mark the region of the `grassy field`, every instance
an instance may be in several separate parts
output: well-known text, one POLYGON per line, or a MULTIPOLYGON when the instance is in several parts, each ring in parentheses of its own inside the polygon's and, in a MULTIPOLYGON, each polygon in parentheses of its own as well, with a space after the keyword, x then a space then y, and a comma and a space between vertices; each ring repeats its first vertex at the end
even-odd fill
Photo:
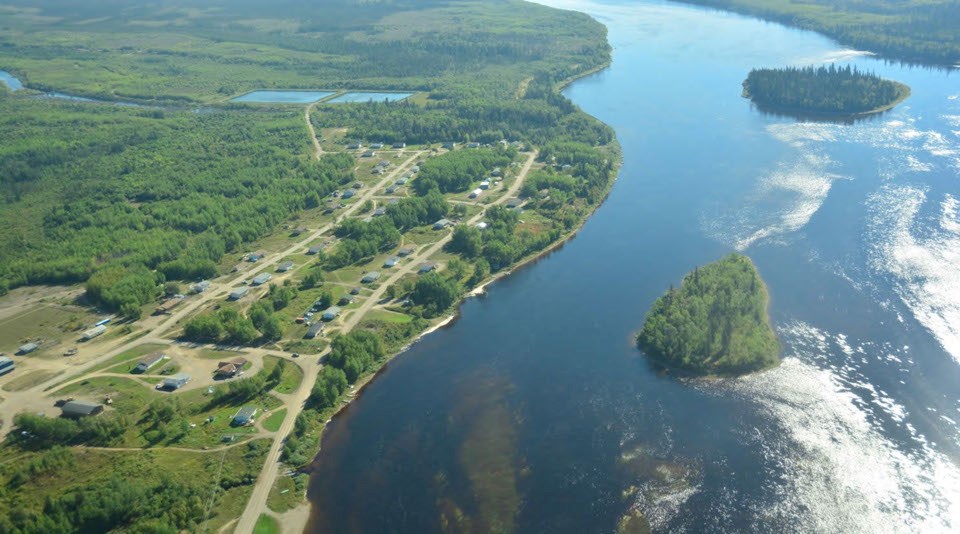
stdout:
POLYGON ((90 310, 76 306, 63 306, 42 304, 22 314, 15 314, 0 321, 0 352, 14 353, 19 346, 29 341, 37 343, 41 346, 32 356, 43 355, 58 356, 66 347, 76 345, 83 331, 90 328, 100 317, 90 310))
MULTIPOLYGON (((161 352, 169 348, 169 345, 164 344, 146 343, 121 353, 98 365, 91 369, 91 372, 98 371, 113 367, 120 369, 124 369, 117 364, 126 364, 133 365, 132 360, 138 359, 153 352, 161 352)), ((113 371, 116 372, 127 372, 125 371, 113 371)))
POLYGON ((267 503, 270 510, 275 512, 282 513, 294 508, 302 503, 304 495, 309 478, 308 474, 298 474, 291 476, 282 476, 277 479, 269 494, 267 503))
POLYGON ((272 432, 278 431, 286 415, 287 411, 285 408, 273 412, 265 419, 263 421, 262 425, 265 430, 272 432))
POLYGON ((279 534, 281 531, 279 522, 272 517, 262 513, 258 518, 253 530, 254 534, 279 534))
POLYGON ((2 389, 6 391, 15 392, 24 390, 45 382, 62 373, 62 371, 35 370, 26 373, 4 384, 2 389))

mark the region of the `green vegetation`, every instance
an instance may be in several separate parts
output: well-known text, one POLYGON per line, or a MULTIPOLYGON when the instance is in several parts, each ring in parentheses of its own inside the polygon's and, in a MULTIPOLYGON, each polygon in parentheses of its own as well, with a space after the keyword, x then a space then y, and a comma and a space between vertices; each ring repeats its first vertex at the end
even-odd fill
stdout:
POLYGON ((281 532, 280 525, 278 521, 271 516, 262 513, 258 518, 253 529, 254 534, 277 534, 281 532))
POLYGON ((278 431, 287 413, 286 408, 272 412, 265 420, 264 418, 262 425, 265 430, 272 432, 278 431))
POLYGON ((658 299, 648 313, 642 330, 637 337, 638 347, 655 360, 666 365, 699 374, 740 374, 778 365, 779 344, 767 318, 767 293, 764 285, 751 261, 746 256, 731 254, 723 259, 700 268, 685 276, 679 289, 672 288, 658 299))
POLYGON ((872 74, 863 73, 850 66, 838 68, 832 64, 828 67, 808 68, 753 69, 743 83, 743 94, 763 109, 790 112, 847 115, 870 113, 888 109, 908 96, 911 90, 905 85, 884 79, 872 74))
POLYGON ((960 3, 950 0, 763 0, 681 0, 690 3, 724 9, 777 21, 789 25, 820 32, 851 46, 876 52, 893 59, 922 63, 952 66, 960 62, 960 3))

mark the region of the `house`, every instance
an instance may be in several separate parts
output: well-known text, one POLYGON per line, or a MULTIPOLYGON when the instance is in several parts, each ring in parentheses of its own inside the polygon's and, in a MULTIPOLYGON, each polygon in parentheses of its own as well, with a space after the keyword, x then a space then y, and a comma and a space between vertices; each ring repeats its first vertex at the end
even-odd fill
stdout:
POLYGON ((400 248, 397 252, 398 256, 403 257, 405 257, 411 254, 416 250, 414 246, 405 246, 400 248))
POLYGON ((304 337, 308 339, 313 339, 322 333, 325 323, 323 322, 317 322, 310 325, 304 337))
POLYGON ((357 295, 361 292, 361 288, 359 286, 351 289, 349 293, 352 295, 357 295))
POLYGON ((166 299, 155 309, 154 314, 157 315, 167 314, 173 309, 180 305, 184 300, 183 296, 176 296, 166 299))
POLYGON ((103 411, 103 405, 72 400, 66 402, 60 406, 62 412, 61 415, 68 418, 79 418, 97 415, 103 411))
POLYGON ((389 195, 393 194, 397 191, 398 187, 398 186, 393 185, 386 188, 385 193, 389 195))
POLYGON ((370 145, 371 150, 372 149, 382 149, 384 145, 381 143, 374 143, 370 145))
POLYGON ((503 173, 501 169, 498 167, 499 168, 494 168, 490 175, 493 177, 501 177, 503 173))
POLYGON ((322 318, 325 321, 331 321, 335 319, 340 315, 341 311, 340 307, 333 306, 335 307, 331 307, 324 311, 322 318))
POLYGON ((522 205, 523 204, 523 200, 519 198, 511 198, 506 201, 506 205, 508 208, 515 209, 522 205))
POLYGON ((203 280, 191 286, 191 290, 195 293, 201 293, 210 287, 210 282, 206 280, 203 280))
POLYGON ((228 361, 220 361, 217 365, 217 369, 215 372, 215 376, 219 378, 229 378, 235 376, 242 371, 243 367, 247 364, 247 359, 240 357, 238 357, 228 361))
POLYGON ((367 273, 362 277, 361 282, 364 283, 372 283, 379 279, 380 273, 376 271, 372 271, 367 273))
POLYGON ((112 318, 104 318, 106 319, 102 319, 94 324, 94 326, 101 326, 109 324, 112 320, 112 318))
POLYGON ((483 180, 479 185, 479 189, 483 190, 487 190, 490 186, 490 182, 487 180, 483 180))
POLYGON ((19 347, 17 353, 19 355, 23 355, 28 354, 38 349, 40 345, 30 342, 32 343, 27 343, 19 347))
POLYGON ((133 371, 136 373, 145 373, 166 358, 166 355, 160 352, 154 352, 139 360, 133 371))
POLYGON ((419 166, 415 166, 411 168, 411 172, 414 173, 418 173, 420 169, 420 167, 419 166))
POLYGON ((382 216, 386 214, 386 207, 379 207, 373 212, 373 216, 376 217, 382 216))
POLYGON ((15 362, 11 358, 4 356, 0 356, 0 376, 4 375, 15 370, 15 362))
POLYGON ((395 181, 395 185, 399 186, 403 186, 404 185, 408 182, 408 178, 404 177, 401 177, 395 181))
POLYGON ((343 193, 342 198, 347 199, 351 198, 356 195, 357 191, 356 190, 351 188, 352 189, 348 189, 343 193))
POLYGON ((277 267, 277 272, 287 272, 293 269, 294 265, 295 264, 291 261, 287 261, 282 263, 277 267))
POLYGON ((232 291, 228 296, 228 300, 235 301, 241 299, 249 293, 249 287, 239 287, 232 291))
POLYGON ((308 231, 309 230, 305 227, 301 226, 296 228, 291 232, 291 235, 295 237, 300 235, 308 231))
POLYGON ((343 306, 345 306, 353 303, 355 299, 355 295, 345 294, 338 300, 338 305, 343 306))
POLYGON ((418 272, 421 274, 429 273, 437 268, 436 262, 423 262, 419 267, 418 272))
POLYGON ((265 257, 267 253, 263 250, 258 250, 258 251, 251 253, 247 257, 247 261, 253 263, 251 262, 256 262, 265 257))
POLYGON ((347 149, 354 150, 358 150, 363 147, 362 143, 358 142, 356 142, 347 145, 347 149))
POLYGON ((371 150, 363 152, 361 156, 361 157, 366 158, 371 158, 376 156, 376 152, 371 150))
POLYGON ((471 142, 467 144, 466 147, 472 149, 477 149, 481 147, 480 143, 476 142, 471 142))
POLYGON ((385 168, 390 166, 392 164, 387 160, 381 160, 375 165, 378 167, 385 168))
POLYGON ((383 173, 384 171, 383 169, 379 167, 376 167, 372 169, 371 173, 374 175, 379 175, 383 173))
POLYGON ((244 426, 252 424, 258 411, 256 407, 249 406, 245 406, 240 408, 232 420, 232 424, 235 426, 244 426))
POLYGON ((187 384, 190 380, 190 376, 184 373, 180 373, 171 377, 164 379, 162 383, 157 386, 157 389, 163 389, 172 391, 180 388, 187 384))
POLYGON ((452 150, 456 148, 456 143, 452 142, 446 142, 441 145, 444 149, 452 150))
POLYGON ((272 274, 268 273, 262 273, 255 276, 252 280, 252 286, 259 286, 264 284, 268 282, 272 279, 272 274))
POLYGON ((477 198, 482 194, 483 190, 479 188, 476 188, 478 189, 475 189, 469 194, 469 198, 473 199, 477 198))
POLYGON ((474 226, 480 230, 484 230, 489 226, 487 222, 483 221, 481 221, 474 226))
POLYGON ((310 246, 307 250, 306 254, 309 255, 315 255, 322 251, 325 248, 323 244, 318 244, 316 245, 310 246))
POLYGON ((103 334, 106 330, 106 325, 99 325, 101 326, 96 326, 84 332, 81 337, 82 340, 87 341, 95 338, 103 334))
POLYGON ((444 218, 437 221, 433 224, 433 230, 441 230, 446 228, 453 223, 449 220, 444 218))
POLYGON ((402 142, 396 142, 398 143, 393 143, 392 148, 395 149, 401 149, 406 148, 406 143, 402 142))
POLYGON ((390 257, 385 260, 384 265, 385 268, 390 268, 395 266, 399 263, 400 259, 399 257, 393 256, 395 257, 390 257))

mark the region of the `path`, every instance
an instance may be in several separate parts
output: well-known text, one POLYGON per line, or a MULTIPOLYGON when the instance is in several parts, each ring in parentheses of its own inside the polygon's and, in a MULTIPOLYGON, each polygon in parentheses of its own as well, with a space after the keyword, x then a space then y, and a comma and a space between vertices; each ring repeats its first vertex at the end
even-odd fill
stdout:
POLYGON ((312 109, 318 102, 314 102, 305 107, 304 117, 315 151, 315 159, 319 160, 324 153, 323 149, 316 135, 315 129, 310 119, 310 113, 312 109))
MULTIPOLYGON (((253 491, 242 516, 239 520, 234 532, 238 534, 252 533, 257 520, 260 515, 268 512, 267 501, 270 491, 274 485, 280 465, 279 455, 286 438, 293 429, 296 418, 302 410, 315 382, 321 366, 319 362, 329 351, 329 347, 316 357, 311 358, 309 365, 303 365, 304 377, 299 388, 284 405, 288 411, 268 454, 266 462, 257 478, 253 491)), ((372 308, 382 305, 380 301, 388 287, 404 276, 419 268, 419 264, 440 250, 452 237, 452 232, 448 232, 445 236, 416 256, 414 261, 391 273, 343 325, 340 332, 344 334, 353 329, 372 308)), ((498 205, 515 196, 522 186, 537 156, 537 152, 532 152, 518 174, 514 183, 502 197, 487 206, 498 205)), ((487 211, 483 210, 467 221, 466 224, 474 224, 482 219, 487 211)))

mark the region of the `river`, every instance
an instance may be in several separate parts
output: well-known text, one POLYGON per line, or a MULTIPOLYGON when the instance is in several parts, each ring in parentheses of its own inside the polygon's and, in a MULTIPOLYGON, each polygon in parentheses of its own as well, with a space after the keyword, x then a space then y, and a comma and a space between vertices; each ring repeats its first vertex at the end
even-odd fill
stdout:
POLYGON ((607 25, 614 52, 611 68, 571 85, 565 93, 583 109, 614 127, 624 150, 623 168, 609 198, 572 241, 554 253, 490 287, 487 297, 466 301, 456 324, 424 338, 386 368, 365 393, 330 424, 307 491, 314 508, 309 529, 318 532, 436 532, 441 531, 614 532, 627 515, 641 516, 657 531, 936 532, 960 530, 960 154, 960 87, 953 72, 891 64, 843 47, 819 35, 731 14, 668 3, 549 0, 550 5, 584 11, 607 25), (632 337, 652 301, 686 272, 736 249, 752 257, 771 289, 771 316, 785 348, 783 365, 773 370, 737 380, 679 380, 657 373, 633 348, 632 337), (750 68, 835 62, 850 63, 912 86, 913 96, 889 113, 853 124, 806 122, 762 114, 740 96, 740 85, 750 68))

